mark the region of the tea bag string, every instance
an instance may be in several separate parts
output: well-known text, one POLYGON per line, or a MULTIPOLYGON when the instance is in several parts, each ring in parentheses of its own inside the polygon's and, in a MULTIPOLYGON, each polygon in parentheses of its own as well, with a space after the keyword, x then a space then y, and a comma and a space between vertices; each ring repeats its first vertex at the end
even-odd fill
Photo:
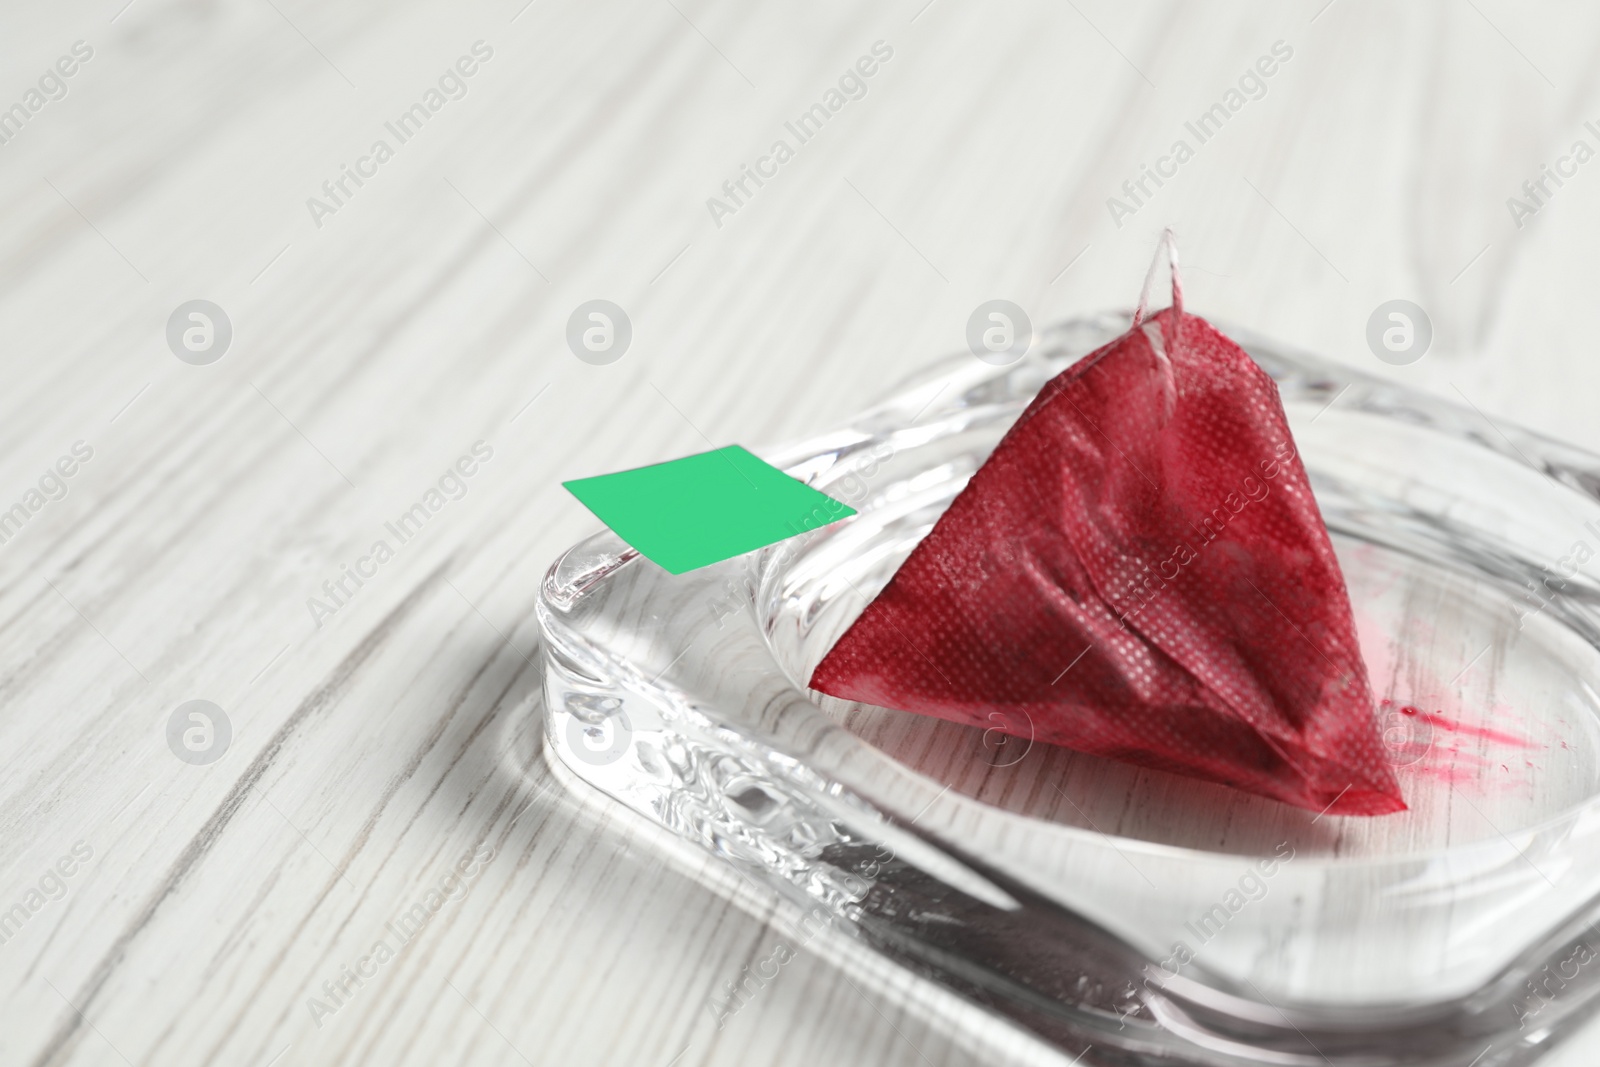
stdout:
POLYGON ((1170 228, 1163 230, 1162 237, 1147 273, 1138 303, 1133 315, 1131 329, 1138 329, 1146 318, 1155 282, 1164 254, 1170 269, 1171 287, 1171 306, 1175 313, 1174 318, 1181 318, 1183 307, 1179 260, 1174 231, 1170 228))
POLYGON ((1176 402, 1176 387, 1173 368, 1169 353, 1179 341, 1183 314, 1182 291, 1179 267, 1179 259, 1173 230, 1167 227, 1163 234, 1147 274, 1133 318, 1130 330, 1136 330, 1144 326, 1153 288, 1163 257, 1168 261, 1171 281, 1171 314, 1162 322, 1159 333, 1153 334, 1146 327, 1145 331, 1161 374, 1162 400, 1161 426, 1165 426, 1172 416, 1176 402))

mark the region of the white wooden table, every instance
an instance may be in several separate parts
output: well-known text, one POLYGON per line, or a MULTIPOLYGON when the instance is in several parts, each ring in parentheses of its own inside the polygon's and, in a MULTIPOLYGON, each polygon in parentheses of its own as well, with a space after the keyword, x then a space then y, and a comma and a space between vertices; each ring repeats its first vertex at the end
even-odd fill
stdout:
MULTIPOLYGON (((743 5, 671 0, 315 4, 300 0, 99 0, 7 8, 0 28, 0 155, 0 755, 0 1063, 966 1064, 1039 1060, 1002 1036, 965 1039, 934 992, 869 992, 809 948, 719 1033, 706 1006, 715 992, 787 934, 661 856, 657 839, 572 802, 539 762, 535 593, 548 562, 595 523, 557 483, 730 443, 768 444, 832 426, 933 355, 960 348, 972 309, 1001 296, 1041 321, 1132 302, 1162 225, 1179 231, 1189 306, 1600 449, 1589 308, 1600 210, 1600 162, 1561 162, 1578 139, 1600 149, 1600 12, 1574 4, 1528 9, 1500 0, 1393 5, 1347 0, 1286 4, 932 3, 743 5), (1403 296, 1431 315, 1434 346, 1418 364, 1390 369, 1367 351, 1366 320, 1378 303, 1403 296), (580 362, 564 340, 569 314, 592 298, 616 302, 632 321, 632 344, 609 366, 580 362), (196 298, 221 307, 233 336, 218 359, 216 337, 181 361, 167 341, 168 316, 196 298), (1284 58, 1204 143, 1186 130, 1280 42, 1284 58), (168 721, 193 699, 222 709, 211 730, 169 745, 168 721), (1547 164, 1567 170, 1519 220, 1506 203, 1547 164), (829 117, 803 141, 786 126, 820 103, 829 117), (1177 173, 1130 199, 1146 164, 1177 173), (1193 158, 1161 163, 1183 137, 1193 158)), ((1547 1061, 1586 1064, 1600 1047, 1599 1025, 1547 1061)))

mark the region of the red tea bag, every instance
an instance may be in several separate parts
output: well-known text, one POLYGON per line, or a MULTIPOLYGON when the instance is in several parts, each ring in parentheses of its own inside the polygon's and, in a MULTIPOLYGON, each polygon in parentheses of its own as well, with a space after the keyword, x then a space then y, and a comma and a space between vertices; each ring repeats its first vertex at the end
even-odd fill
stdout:
POLYGON ((1145 320, 1143 298, 1128 333, 1079 361, 1045 386, 926 537, 815 670, 810 687, 839 697, 1003 731, 1134 764, 1221 783, 1318 812, 1377 816, 1406 808, 1375 725, 1373 701, 1342 576, 1293 442, 1274 382, 1244 351, 1201 318, 1184 313, 1170 232, 1164 240, 1172 265, 1172 307, 1145 320))

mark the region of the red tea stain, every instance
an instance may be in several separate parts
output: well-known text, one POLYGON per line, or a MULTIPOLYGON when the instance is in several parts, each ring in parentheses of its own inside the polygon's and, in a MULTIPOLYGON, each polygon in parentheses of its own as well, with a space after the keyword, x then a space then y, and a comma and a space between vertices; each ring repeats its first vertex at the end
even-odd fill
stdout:
MULTIPOLYGON (((1447 718, 1442 712, 1425 712, 1417 706, 1406 704, 1397 709, 1405 716, 1417 718, 1431 726, 1463 736, 1518 748, 1532 748, 1536 745, 1527 737, 1485 727, 1472 725, 1447 718)), ((1383 699, 1379 701, 1380 707, 1392 707, 1395 701, 1383 699)), ((1562 747, 1567 747, 1563 740, 1562 747)))
POLYGON ((1406 777, 1431 780, 1453 789, 1491 787, 1497 790, 1519 786, 1529 772, 1538 773, 1536 762, 1525 758, 1515 772, 1507 762, 1501 762, 1509 749, 1528 750, 1546 748, 1527 736, 1447 717, 1442 710, 1429 711, 1412 704, 1399 705, 1395 700, 1380 700, 1380 706, 1395 710, 1417 724, 1414 730, 1432 730, 1433 734, 1420 758, 1400 768, 1406 777))
POLYGON ((1408 768, 1412 776, 1429 778, 1453 786, 1467 786, 1481 784, 1482 777, 1478 770, 1460 766, 1455 764, 1438 764, 1420 763, 1408 768))
POLYGON ((1413 706, 1407 705, 1400 709, 1403 715, 1418 716, 1431 726, 1464 736, 1517 748, 1534 748, 1533 742, 1522 736, 1488 728, 1449 720, 1441 714, 1424 712, 1413 706))

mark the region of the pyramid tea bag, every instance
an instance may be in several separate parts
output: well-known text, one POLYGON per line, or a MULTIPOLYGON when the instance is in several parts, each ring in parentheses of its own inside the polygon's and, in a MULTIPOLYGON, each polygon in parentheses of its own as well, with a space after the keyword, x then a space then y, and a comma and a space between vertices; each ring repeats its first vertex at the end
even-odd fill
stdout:
POLYGON ((1145 309, 1155 265, 1129 332, 1076 363, 1045 386, 900 569, 816 668, 810 687, 838 697, 990 728, 1098 755, 1231 786, 1315 811, 1341 815, 1380 815, 1406 808, 1375 725, 1373 700, 1342 575, 1293 441, 1274 382, 1244 351, 1200 317, 1184 313, 1171 232, 1163 240, 1172 268, 1172 305, 1146 320, 1145 309))

